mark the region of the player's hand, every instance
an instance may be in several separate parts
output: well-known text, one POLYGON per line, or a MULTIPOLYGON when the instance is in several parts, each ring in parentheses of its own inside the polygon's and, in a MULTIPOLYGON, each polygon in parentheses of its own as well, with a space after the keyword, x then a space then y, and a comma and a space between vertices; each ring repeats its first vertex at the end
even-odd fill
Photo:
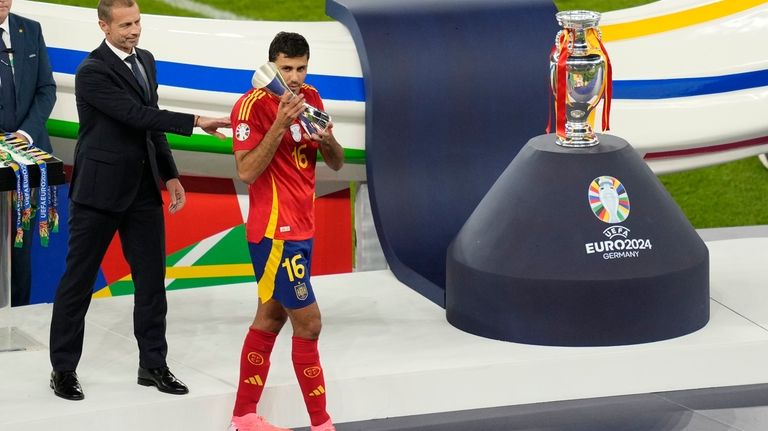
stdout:
POLYGON ((287 90, 280 98, 277 114, 275 121, 281 128, 286 129, 292 124, 305 109, 304 106, 304 94, 294 95, 287 90))
POLYGON ((304 132, 304 137, 311 140, 316 142, 321 145, 330 145, 332 142, 332 133, 333 123, 329 122, 327 127, 323 130, 318 130, 318 132, 310 135, 304 132))

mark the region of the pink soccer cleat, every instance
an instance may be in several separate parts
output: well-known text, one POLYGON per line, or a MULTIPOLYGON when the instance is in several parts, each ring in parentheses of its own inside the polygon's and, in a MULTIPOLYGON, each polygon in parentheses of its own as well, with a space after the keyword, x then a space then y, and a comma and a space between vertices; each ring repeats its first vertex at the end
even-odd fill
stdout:
POLYGON ((326 422, 320 425, 316 426, 312 426, 310 427, 310 431, 336 431, 334 426, 330 418, 326 421, 326 422))
MULTIPOLYGON (((275 426, 267 422, 263 417, 259 416, 255 413, 250 413, 243 416, 233 416, 229 427, 227 431, 292 431, 289 429, 275 426)), ((328 429, 333 430, 332 424, 328 429)))

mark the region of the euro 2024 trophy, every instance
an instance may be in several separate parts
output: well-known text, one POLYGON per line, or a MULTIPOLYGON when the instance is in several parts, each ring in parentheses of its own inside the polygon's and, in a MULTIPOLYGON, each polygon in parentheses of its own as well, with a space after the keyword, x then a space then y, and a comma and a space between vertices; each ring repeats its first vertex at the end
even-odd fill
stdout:
POLYGON ((532 137, 492 186, 448 248, 446 270, 446 309, 448 321, 461 330, 490 338, 532 344, 570 346, 605 346, 651 342, 681 336, 702 328, 709 319, 709 255, 705 244, 648 166, 627 141, 616 136, 594 133, 595 106, 604 98, 603 131, 609 126, 612 75, 610 62, 597 27, 601 14, 589 11, 566 11, 555 14, 561 27, 550 55, 550 79, 555 101, 556 133, 532 137))
POLYGON ((599 140, 594 131, 594 110, 602 97, 604 99, 603 116, 603 130, 608 130, 612 92, 612 70, 610 60, 601 40, 601 35, 597 26, 601 16, 597 12, 576 10, 556 13, 556 20, 563 28, 557 35, 550 59, 550 69, 551 85, 555 98, 556 126, 557 144, 568 147, 586 147, 597 145, 599 140))

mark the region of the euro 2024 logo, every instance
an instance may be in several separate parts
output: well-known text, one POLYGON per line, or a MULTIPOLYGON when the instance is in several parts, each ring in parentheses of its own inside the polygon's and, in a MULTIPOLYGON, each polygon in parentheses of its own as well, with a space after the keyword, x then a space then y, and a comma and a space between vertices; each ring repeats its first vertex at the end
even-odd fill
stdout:
POLYGON ((622 183, 616 178, 609 176, 601 176, 594 179, 590 185, 588 192, 588 197, 591 209, 597 218, 604 222, 613 224, 622 222, 628 218, 630 210, 630 203, 627 191, 622 183))
POLYGON ((591 210, 596 217, 603 222, 614 225, 607 228, 602 233, 609 239, 585 244, 587 254, 601 253, 604 260, 639 256, 641 250, 650 250, 652 247, 650 239, 628 239, 630 229, 616 224, 627 220, 630 212, 630 201, 626 188, 619 180, 611 176, 599 176, 592 181, 588 189, 588 199, 591 210))

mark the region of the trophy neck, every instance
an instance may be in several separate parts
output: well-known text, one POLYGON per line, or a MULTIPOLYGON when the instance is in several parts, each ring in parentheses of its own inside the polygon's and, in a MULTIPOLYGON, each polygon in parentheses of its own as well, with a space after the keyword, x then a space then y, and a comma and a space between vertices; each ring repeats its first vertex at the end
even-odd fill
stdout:
POLYGON ((588 55, 593 48, 588 42, 587 37, 588 31, 594 29, 600 31, 596 29, 600 19, 600 14, 596 12, 580 10, 558 12, 556 15, 557 21, 563 28, 565 32, 569 32, 571 36, 568 46, 568 49, 571 55, 580 56, 588 55))

